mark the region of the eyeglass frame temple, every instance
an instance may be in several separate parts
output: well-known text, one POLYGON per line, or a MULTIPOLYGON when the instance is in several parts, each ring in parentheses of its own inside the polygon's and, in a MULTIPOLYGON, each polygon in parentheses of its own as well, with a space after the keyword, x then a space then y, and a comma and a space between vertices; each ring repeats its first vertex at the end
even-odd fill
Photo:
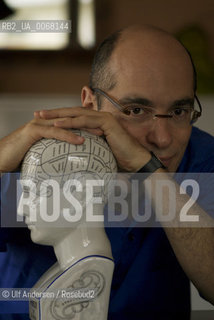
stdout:
POLYGON ((195 98, 200 110, 201 111, 194 110, 193 117, 193 119, 192 119, 190 124, 192 124, 196 122, 198 118, 202 115, 202 107, 199 99, 196 94, 194 94, 194 98, 195 98))
POLYGON ((102 90, 98 88, 91 88, 92 91, 99 93, 102 95, 108 100, 120 111, 124 113, 124 109, 125 110, 123 106, 121 105, 108 95, 102 90))

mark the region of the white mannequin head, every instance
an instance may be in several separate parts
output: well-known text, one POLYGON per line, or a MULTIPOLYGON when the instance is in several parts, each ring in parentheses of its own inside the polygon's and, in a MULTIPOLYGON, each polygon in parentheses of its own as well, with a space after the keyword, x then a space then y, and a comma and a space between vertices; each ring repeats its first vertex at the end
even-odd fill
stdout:
POLYGON ((85 142, 81 145, 74 145, 53 139, 42 139, 31 147, 24 158, 21 170, 21 179, 26 180, 22 184, 22 193, 19 204, 18 211, 18 215, 25 215, 25 221, 31 231, 31 237, 34 242, 54 246, 69 235, 76 233, 75 229, 82 225, 86 225, 84 217, 86 209, 93 200, 92 196, 86 197, 86 191, 90 185, 90 180, 105 180, 105 185, 93 188, 98 196, 102 198, 102 203, 94 206, 97 214, 102 216, 103 212, 103 208, 107 198, 107 189, 109 178, 111 173, 117 170, 116 162, 109 147, 103 138, 91 134, 80 130, 75 130, 77 134, 84 136, 85 142), (81 204, 83 219, 80 219, 80 212, 72 206, 71 195, 81 204), (45 214, 46 219, 44 222, 44 211, 52 212, 53 210, 59 215, 54 225, 51 215, 45 214), (66 223, 62 212, 66 208, 71 223, 66 223), (26 209, 26 203, 31 209, 36 208, 33 218, 26 209), (26 181, 27 179, 31 190, 30 194, 26 187, 26 181), (40 213, 43 212, 42 219, 37 209, 40 208, 40 213), (86 186, 86 180, 89 182, 86 186))

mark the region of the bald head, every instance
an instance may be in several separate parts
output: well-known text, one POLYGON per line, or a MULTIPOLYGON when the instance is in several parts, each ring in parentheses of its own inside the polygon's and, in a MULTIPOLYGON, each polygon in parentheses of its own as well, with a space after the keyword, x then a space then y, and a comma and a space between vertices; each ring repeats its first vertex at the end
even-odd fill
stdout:
POLYGON ((173 53, 177 55, 182 55, 186 56, 189 61, 189 57, 186 50, 180 42, 173 36, 167 32, 158 28, 152 26, 144 25, 135 25, 126 28, 121 31, 117 43, 115 47, 115 51, 119 48, 122 50, 127 50, 133 49, 132 52, 133 54, 137 53, 143 57, 143 55, 150 55, 148 56, 154 55, 156 60, 161 53, 165 54, 173 49, 173 53))
POLYGON ((195 69, 190 56, 188 52, 178 40, 168 33, 158 28, 146 25, 134 25, 119 31, 113 34, 104 40, 98 49, 93 62, 90 80, 90 87, 94 88, 98 87, 108 91, 118 85, 118 74, 125 69, 129 68, 129 72, 126 76, 130 76, 131 69, 135 72, 146 72, 152 75, 151 70, 155 68, 158 73, 163 74, 166 69, 173 69, 175 73, 179 73, 180 68, 186 70, 186 73, 191 73, 192 77, 192 86, 195 92, 196 88, 196 78, 195 69))

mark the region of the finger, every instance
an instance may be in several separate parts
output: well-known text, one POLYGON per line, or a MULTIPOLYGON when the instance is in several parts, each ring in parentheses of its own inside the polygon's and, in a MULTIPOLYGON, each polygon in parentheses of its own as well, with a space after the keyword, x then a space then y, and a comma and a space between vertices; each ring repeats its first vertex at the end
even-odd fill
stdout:
POLYGON ((90 133, 98 136, 101 136, 105 133, 100 129, 93 129, 81 128, 81 130, 86 131, 90 133))
MULTIPOLYGON (((65 121, 71 119, 69 118, 50 119, 41 119, 39 118, 34 120, 31 122, 38 125, 51 126, 52 126, 57 122, 64 124, 65 121)), ((99 129, 95 129, 81 128, 81 129, 89 132, 93 134, 98 135, 98 136, 103 135, 103 131, 99 129)), ((69 129, 72 128, 68 125, 62 126, 58 125, 55 127, 60 127, 65 129, 69 129)))
POLYGON ((81 144, 85 141, 84 137, 80 136, 76 134, 71 131, 59 128, 50 127, 49 130, 48 130, 44 133, 44 137, 47 138, 54 138, 58 140, 65 141, 72 144, 81 144))
POLYGON ((49 119, 58 118, 71 117, 76 115, 76 112, 81 112, 88 108, 78 107, 72 107, 68 108, 60 108, 48 110, 44 110, 40 111, 39 112, 40 117, 44 119, 49 119))
POLYGON ((42 119, 36 115, 36 117, 32 120, 31 120, 29 124, 34 124, 48 126, 54 126, 54 124, 57 120, 62 121, 66 120, 66 118, 54 119, 42 119))
POLYGON ((31 129, 30 127, 29 133, 32 139, 31 144, 37 141, 42 138, 55 139, 68 142, 68 143, 77 144, 82 144, 84 141, 84 137, 82 137, 74 133, 70 130, 62 129, 64 128, 59 128, 52 126, 47 126, 36 124, 31 124, 31 129))
POLYGON ((34 114, 34 118, 36 119, 40 119, 40 112, 39 111, 35 111, 34 114))
POLYGON ((82 128, 89 130, 87 129, 95 130, 95 132, 97 132, 101 134, 103 134, 103 129, 102 131, 101 127, 103 123, 103 119, 101 117, 87 116, 83 115, 85 116, 80 116, 71 118, 67 118, 63 120, 56 120, 53 124, 57 127, 65 128, 84 129, 82 128))

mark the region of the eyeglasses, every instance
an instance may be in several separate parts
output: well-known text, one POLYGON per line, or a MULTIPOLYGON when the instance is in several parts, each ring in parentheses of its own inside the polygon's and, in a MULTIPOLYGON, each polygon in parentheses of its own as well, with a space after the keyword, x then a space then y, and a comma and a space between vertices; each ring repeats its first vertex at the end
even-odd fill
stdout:
POLYGON ((151 107, 145 106, 139 103, 131 103, 125 106, 118 102, 115 98, 111 97, 104 91, 98 88, 92 88, 92 91, 102 95, 110 102, 120 111, 130 119, 130 120, 143 122, 145 121, 147 122, 153 119, 160 118, 168 118, 172 119, 172 123, 179 125, 192 125, 201 116, 202 112, 202 107, 198 98, 195 94, 194 97, 199 107, 199 111, 195 110, 193 105, 185 106, 176 106, 170 111, 166 114, 156 114, 156 110, 151 107))

